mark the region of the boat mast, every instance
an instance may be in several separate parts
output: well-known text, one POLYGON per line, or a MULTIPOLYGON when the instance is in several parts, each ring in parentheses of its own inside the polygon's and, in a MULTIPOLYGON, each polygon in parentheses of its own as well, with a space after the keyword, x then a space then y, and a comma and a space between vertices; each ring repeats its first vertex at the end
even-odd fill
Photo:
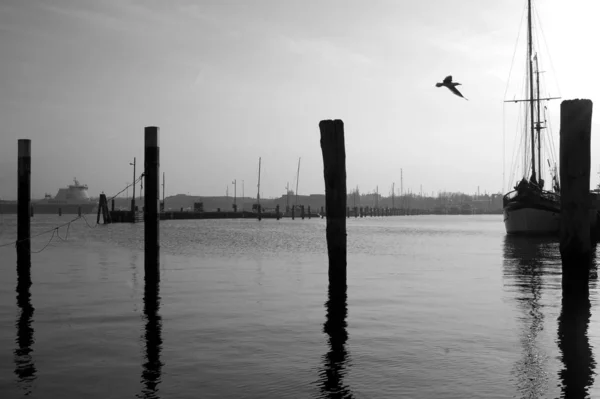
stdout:
POLYGON ((531 4, 531 0, 528 0, 528 49, 529 71, 529 95, 531 126, 530 124, 531 140, 532 170, 531 180, 536 181, 535 150, 534 118, 534 110, 535 100, 533 94, 533 71, 532 48, 532 21, 531 4))
POLYGON ((260 215, 260 177, 261 163, 261 159, 259 156, 259 162, 258 179, 258 183, 257 202, 259 209, 258 211, 260 215))
POLYGON ((296 181, 297 181, 296 187, 295 200, 295 206, 297 206, 298 200, 298 186, 299 180, 300 162, 301 158, 299 156, 298 166, 297 177, 296 181))
POLYGON ((535 57, 536 67, 536 96, 537 118, 537 122, 535 123, 535 127, 537 131, 538 151, 538 168, 539 179, 540 186, 542 183, 542 179, 541 156, 541 134, 542 125, 541 127, 540 108, 540 97, 539 74, 539 66, 538 64, 537 53, 535 57))

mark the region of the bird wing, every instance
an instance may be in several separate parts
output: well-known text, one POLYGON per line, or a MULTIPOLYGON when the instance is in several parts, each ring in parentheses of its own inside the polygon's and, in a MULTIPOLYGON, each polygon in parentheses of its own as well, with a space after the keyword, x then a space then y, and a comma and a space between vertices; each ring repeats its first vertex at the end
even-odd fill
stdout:
POLYGON ((450 75, 446 77, 443 81, 443 83, 451 83, 452 81, 452 76, 450 75))
POLYGON ((460 97, 465 98, 467 100, 459 91, 455 86, 452 86, 448 87, 450 91, 451 91, 456 95, 460 97))

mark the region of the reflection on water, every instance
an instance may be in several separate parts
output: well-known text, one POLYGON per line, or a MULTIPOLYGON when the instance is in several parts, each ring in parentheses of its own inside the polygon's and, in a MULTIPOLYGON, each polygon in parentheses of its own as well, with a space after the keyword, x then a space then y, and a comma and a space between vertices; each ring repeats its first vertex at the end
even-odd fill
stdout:
POLYGON ((144 295, 144 315, 146 320, 144 337, 145 343, 145 362, 143 363, 142 382, 144 385, 141 398, 159 398, 158 391, 158 386, 161 381, 161 370, 163 365, 160 359, 162 344, 161 332, 162 328, 162 324, 161 317, 158 313, 160 305, 159 286, 159 279, 157 275, 155 276, 146 276, 145 280, 144 295))
POLYGON ((556 244, 544 237, 533 237, 511 236, 506 235, 504 243, 504 275, 507 280, 511 281, 515 288, 515 292, 518 305, 522 312, 522 330, 520 337, 522 348, 522 356, 515 366, 515 371, 517 378, 517 389, 523 397, 531 397, 536 398, 546 396, 549 377, 548 372, 548 355, 538 337, 543 330, 545 316, 540 302, 542 295, 542 287, 549 283, 544 284, 544 276, 555 274, 560 271, 560 260, 555 259, 554 254, 556 244))
POLYGON ((17 259, 17 304, 20 309, 20 313, 16 322, 17 334, 16 342, 17 346, 14 352, 15 372, 20 386, 26 395, 30 395, 32 384, 36 377, 36 370, 32 355, 34 339, 34 331, 32 325, 32 317, 34 312, 34 308, 31 303, 31 296, 30 292, 31 282, 30 266, 31 268, 30 254, 28 253, 20 253, 17 259))
POLYGON ((321 391, 321 397, 326 398, 351 398, 352 395, 348 387, 344 384, 343 379, 346 374, 349 364, 348 353, 346 349, 346 343, 348 339, 346 316, 347 318, 347 286, 345 281, 339 281, 330 283, 328 293, 328 300, 325 305, 326 309, 326 320, 324 324, 323 331, 328 337, 329 351, 323 357, 323 367, 319 374, 319 383, 321 391))
MULTIPOLYGON (((563 369, 558 373, 562 384, 562 393, 565 398, 581 398, 588 397, 588 389, 593 385, 595 364, 588 336, 588 329, 591 313, 591 305, 589 295, 590 282, 595 282, 596 276, 594 269, 590 276, 591 281, 585 280, 562 281, 562 302, 561 313, 558 320, 558 345, 562 355, 563 369)), ((595 253, 592 260, 594 264, 592 268, 595 269, 595 253)), ((577 267, 582 265, 572 265, 569 267, 577 267)))
POLYGON ((544 310, 549 308, 541 305, 542 296, 548 296, 547 302, 558 301, 557 291, 561 289, 562 297, 560 313, 558 320, 558 347, 561 353, 562 369, 559 373, 563 398, 579 398, 586 397, 587 391, 592 384, 595 365, 587 333, 590 316, 589 281, 568 284, 562 281, 562 267, 558 244, 552 238, 535 237, 505 236, 504 245, 504 275, 508 285, 515 287, 515 298, 521 311, 522 330, 521 334, 522 356, 515 366, 515 371, 517 378, 517 389, 522 397, 532 398, 545 397, 550 394, 548 390, 551 377, 548 371, 549 357, 541 338, 545 322, 551 323, 544 310))

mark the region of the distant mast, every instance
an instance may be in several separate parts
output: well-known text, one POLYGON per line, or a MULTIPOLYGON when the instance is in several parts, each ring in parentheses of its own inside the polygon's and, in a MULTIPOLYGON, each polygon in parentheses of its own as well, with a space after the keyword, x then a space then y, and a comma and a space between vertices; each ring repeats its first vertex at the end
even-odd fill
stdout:
POLYGON ((260 181, 261 163, 261 159, 259 156, 259 161, 258 178, 258 188, 257 199, 257 203, 260 210, 260 181))
POLYGON ((297 205, 298 201, 298 188, 299 180, 300 162, 301 158, 299 157, 298 165, 297 176, 297 180, 295 197, 295 205, 297 205))

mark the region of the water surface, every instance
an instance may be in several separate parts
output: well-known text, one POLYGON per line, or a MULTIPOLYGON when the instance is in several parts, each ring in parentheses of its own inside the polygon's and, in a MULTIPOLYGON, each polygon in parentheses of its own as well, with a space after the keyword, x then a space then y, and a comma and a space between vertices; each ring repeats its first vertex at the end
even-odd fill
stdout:
MULTIPOLYGON (((348 287, 328 287, 325 220, 205 220, 161 222, 160 282, 156 285, 144 283, 143 224, 116 224, 91 228, 81 219, 61 229, 45 250, 31 255, 31 285, 17 279, 17 258, 14 246, 0 247, 0 397, 121 398, 125 397, 186 398, 427 397, 460 398, 471 397, 504 398, 560 397, 566 392, 599 394, 594 355, 598 342, 597 291, 595 279, 590 283, 589 296, 563 301, 558 244, 546 239, 506 238, 500 215, 422 216, 348 219, 348 287)), ((69 220, 69 216, 36 215, 32 220, 32 236, 69 220)), ((0 222, 0 244, 16 240, 16 217, 6 214, 0 222)), ((45 248, 51 233, 32 239, 32 252, 45 248)))

